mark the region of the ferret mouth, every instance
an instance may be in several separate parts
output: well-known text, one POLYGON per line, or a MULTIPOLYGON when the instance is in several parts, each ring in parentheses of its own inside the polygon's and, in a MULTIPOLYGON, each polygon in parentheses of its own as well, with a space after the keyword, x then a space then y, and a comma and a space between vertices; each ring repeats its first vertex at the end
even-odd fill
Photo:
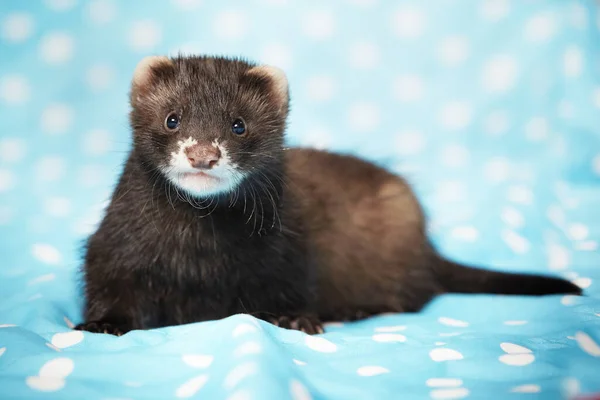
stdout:
POLYGON ((234 175, 233 177, 229 171, 221 170, 214 171, 210 170, 205 171, 199 170, 193 170, 175 171, 171 169, 165 174, 169 181, 178 188, 195 197, 202 198, 229 192, 233 190, 237 182, 234 175))
POLYGON ((203 171, 198 171, 196 172, 186 172, 179 174, 181 175, 181 179, 185 180, 190 179, 204 179, 208 180, 213 181, 216 183, 222 182, 222 178, 220 178, 210 174, 203 171))

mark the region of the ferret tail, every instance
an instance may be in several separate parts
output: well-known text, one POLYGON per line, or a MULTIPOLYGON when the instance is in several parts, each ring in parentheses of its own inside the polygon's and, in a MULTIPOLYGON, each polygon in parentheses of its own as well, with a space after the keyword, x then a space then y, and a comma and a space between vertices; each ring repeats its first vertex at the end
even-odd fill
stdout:
POLYGON ((467 293, 517 295, 530 295, 535 296, 559 294, 565 294, 582 295, 581 288, 567 280, 555 277, 531 274, 509 273, 476 268, 459 264, 439 257, 437 265, 441 284, 447 292, 462 293, 467 293))

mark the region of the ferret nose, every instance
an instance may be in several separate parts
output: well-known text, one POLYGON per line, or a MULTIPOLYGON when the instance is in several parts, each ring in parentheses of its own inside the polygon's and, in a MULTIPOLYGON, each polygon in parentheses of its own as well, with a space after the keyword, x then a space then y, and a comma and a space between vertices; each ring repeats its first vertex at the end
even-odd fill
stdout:
POLYGON ((194 145, 185 149, 185 153, 191 166, 195 168, 202 169, 210 169, 214 167, 217 163, 221 157, 220 149, 211 145, 194 145))

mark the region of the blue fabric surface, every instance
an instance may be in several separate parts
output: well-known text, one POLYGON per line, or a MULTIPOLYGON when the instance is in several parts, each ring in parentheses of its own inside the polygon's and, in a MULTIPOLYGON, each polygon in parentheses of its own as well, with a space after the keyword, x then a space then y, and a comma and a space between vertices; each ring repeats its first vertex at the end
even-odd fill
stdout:
POLYGON ((86 399, 199 398, 259 399, 510 398, 553 399, 600 391, 600 136, 600 15, 595 1, 440 0, 435 2, 366 0, 320 2, 283 0, 232 2, 182 0, 167 2, 50 0, 0 3, 0 367, 0 398, 86 399), (240 55, 280 66, 287 71, 293 96, 288 142, 355 153, 405 175, 412 182, 430 217, 429 231, 441 252, 454 259, 510 271, 534 271, 563 276, 585 288, 586 296, 537 298, 447 295, 437 299, 418 315, 384 315, 356 323, 330 325, 319 338, 277 328, 242 314, 218 321, 127 334, 121 338, 70 331, 70 325, 80 321, 82 300, 78 285, 79 245, 97 224, 130 145, 127 94, 133 69, 142 56, 180 51, 240 55))

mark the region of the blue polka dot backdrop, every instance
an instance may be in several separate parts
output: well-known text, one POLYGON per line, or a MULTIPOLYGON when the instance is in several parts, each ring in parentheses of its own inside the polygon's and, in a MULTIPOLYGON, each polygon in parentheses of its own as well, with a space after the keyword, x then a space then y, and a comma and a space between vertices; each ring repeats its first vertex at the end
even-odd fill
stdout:
POLYGON ((597 1, 441 0, 433 2, 368 0, 324 1, 265 0, 226 2, 202 0, 142 1, 90 0, 2 1, 0 4, 0 347, 0 398, 89 399, 200 398, 240 400, 261 399, 457 399, 566 398, 600 391, 600 113, 600 15, 597 1), (541 272, 566 277, 585 289, 585 296, 516 297, 456 295, 440 296, 418 314, 385 315, 354 323, 329 324, 324 335, 313 336, 281 329, 243 314, 221 320, 147 331, 133 331, 120 338, 70 330, 81 318, 80 266, 82 242, 97 227, 130 146, 128 91, 135 64, 146 54, 221 54, 245 57, 285 69, 292 96, 288 143, 356 154, 405 176, 412 183, 429 217, 429 234, 441 252, 453 259, 500 270, 541 272))

